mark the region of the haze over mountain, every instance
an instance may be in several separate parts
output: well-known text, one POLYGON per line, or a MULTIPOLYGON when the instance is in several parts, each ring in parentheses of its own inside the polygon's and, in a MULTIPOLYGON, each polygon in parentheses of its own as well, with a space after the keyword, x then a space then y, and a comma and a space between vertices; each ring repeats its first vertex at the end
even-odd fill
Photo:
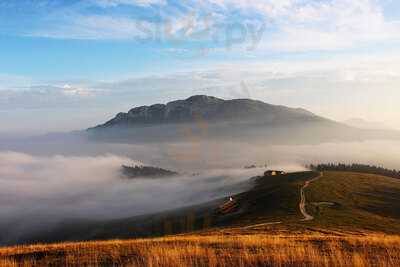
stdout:
POLYGON ((333 141, 350 141, 364 139, 399 139, 400 134, 394 131, 366 130, 356 128, 318 116, 304 109, 268 104, 258 100, 244 99, 225 100, 211 96, 201 95, 196 95, 183 100, 172 101, 166 104, 159 104, 136 107, 125 113, 121 112, 112 119, 102 124, 88 130, 92 138, 103 140, 115 140, 127 142, 162 141, 182 141, 195 138, 208 140, 222 138, 226 140, 231 138, 236 139, 252 141, 262 140, 264 142, 293 143, 303 143, 333 141))
POLYGON ((392 128, 388 126, 383 123, 374 121, 368 121, 364 119, 358 118, 354 118, 343 121, 343 123, 352 127, 354 127, 362 129, 369 129, 388 130, 393 130, 392 128))

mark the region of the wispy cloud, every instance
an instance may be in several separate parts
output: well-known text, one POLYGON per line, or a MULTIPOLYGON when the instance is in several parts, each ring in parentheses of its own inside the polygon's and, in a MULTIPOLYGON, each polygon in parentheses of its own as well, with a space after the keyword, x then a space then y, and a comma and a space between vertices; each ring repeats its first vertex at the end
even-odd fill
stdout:
POLYGON ((263 30, 261 44, 256 48, 260 51, 287 51, 292 52, 336 50, 347 49, 378 42, 398 41, 400 37, 400 25, 398 21, 388 20, 384 15, 383 8, 380 1, 370 0, 301 1, 289 0, 248 1, 232 0, 187 1, 180 3, 171 3, 164 0, 97 0, 90 3, 103 7, 104 12, 90 12, 83 8, 74 8, 73 13, 69 10, 68 16, 49 16, 52 23, 48 23, 32 31, 29 35, 56 38, 89 39, 128 39, 146 37, 153 40, 178 38, 182 42, 197 40, 200 32, 202 41, 208 42, 209 46, 226 46, 233 31, 236 41, 243 39, 238 45, 248 42, 251 34, 248 23, 252 21, 265 23, 267 27, 263 30), (140 6, 140 10, 133 9, 128 12, 120 12, 124 6, 140 6))
POLYGON ((274 50, 298 51, 317 50, 333 50, 351 48, 376 42, 381 42, 399 40, 400 26, 397 21, 387 21, 384 16, 382 8, 378 4, 379 2, 364 0, 350 1, 352 0, 338 0, 327 2, 316 2, 295 8, 284 16, 289 23, 283 23, 279 22, 280 31, 272 37, 269 42, 264 43, 265 48, 270 48, 274 50))
POLYGON ((81 87, 78 85, 72 85, 66 84, 58 86, 59 85, 31 85, 27 84, 22 88, 18 87, 4 90, 0 90, 0 110, 14 110, 23 108, 26 109, 41 109, 61 107, 76 107, 85 103, 91 98, 101 93, 100 91, 92 88, 81 87))
MULTIPOLYGON (((84 16, 78 15, 67 17, 65 17, 64 20, 53 26, 44 29, 40 29, 29 34, 30 36, 37 37, 41 37, 61 39, 85 39, 89 40, 112 39, 129 39, 138 38, 141 33, 137 26, 142 22, 130 18, 118 17, 99 15, 88 15, 84 16)), ((142 23, 147 24, 147 21, 142 23)))
POLYGON ((116 7, 122 5, 142 6, 159 5, 164 5, 168 2, 165 0, 92 0, 92 4, 93 3, 100 6, 105 8, 108 7, 116 7))

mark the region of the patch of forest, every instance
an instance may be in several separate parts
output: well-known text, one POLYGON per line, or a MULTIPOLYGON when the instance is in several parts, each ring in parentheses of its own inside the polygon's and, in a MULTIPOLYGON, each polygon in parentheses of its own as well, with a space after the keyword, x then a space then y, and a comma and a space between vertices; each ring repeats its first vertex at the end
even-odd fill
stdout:
POLYGON ((129 166, 123 165, 122 167, 122 171, 125 177, 130 178, 128 179, 143 177, 151 177, 153 178, 166 177, 178 175, 178 173, 170 170, 164 169, 158 167, 146 166, 129 166))

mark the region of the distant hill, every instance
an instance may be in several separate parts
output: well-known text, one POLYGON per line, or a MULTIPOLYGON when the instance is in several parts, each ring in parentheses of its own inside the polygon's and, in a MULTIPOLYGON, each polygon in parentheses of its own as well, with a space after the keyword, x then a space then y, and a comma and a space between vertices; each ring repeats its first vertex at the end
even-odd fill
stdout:
POLYGON ((366 139, 400 139, 400 133, 395 131, 359 129, 321 117, 301 108, 293 108, 265 103, 257 100, 245 99, 224 100, 219 98, 203 95, 196 95, 183 100, 172 101, 166 104, 159 104, 136 107, 125 113, 119 113, 112 119, 103 124, 87 129, 91 138, 104 141, 133 142, 180 141, 196 139, 201 140, 234 140, 257 141, 286 144, 291 143, 310 143, 332 141, 350 141, 366 139))
POLYGON ((390 127, 384 124, 379 122, 375 122, 369 121, 359 118, 353 118, 342 122, 343 123, 352 127, 354 127, 362 129, 367 129, 386 130, 392 130, 390 127))

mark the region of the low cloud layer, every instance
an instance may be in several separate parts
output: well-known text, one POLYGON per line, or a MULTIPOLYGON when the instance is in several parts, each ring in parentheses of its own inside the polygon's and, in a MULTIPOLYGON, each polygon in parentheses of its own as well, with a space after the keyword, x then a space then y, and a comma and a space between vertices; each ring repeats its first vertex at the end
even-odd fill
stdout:
POLYGON ((121 164, 141 164, 127 158, 113 155, 89 157, 57 156, 47 157, 11 152, 0 152, 0 213, 2 234, 0 234, 0 243, 17 240, 27 234, 73 220, 107 220, 157 212, 205 202, 242 191, 249 186, 246 182, 250 177, 263 173, 261 169, 249 170, 218 170, 206 171, 198 175, 184 174, 178 177, 157 179, 140 179, 128 180, 121 177, 121 164))

